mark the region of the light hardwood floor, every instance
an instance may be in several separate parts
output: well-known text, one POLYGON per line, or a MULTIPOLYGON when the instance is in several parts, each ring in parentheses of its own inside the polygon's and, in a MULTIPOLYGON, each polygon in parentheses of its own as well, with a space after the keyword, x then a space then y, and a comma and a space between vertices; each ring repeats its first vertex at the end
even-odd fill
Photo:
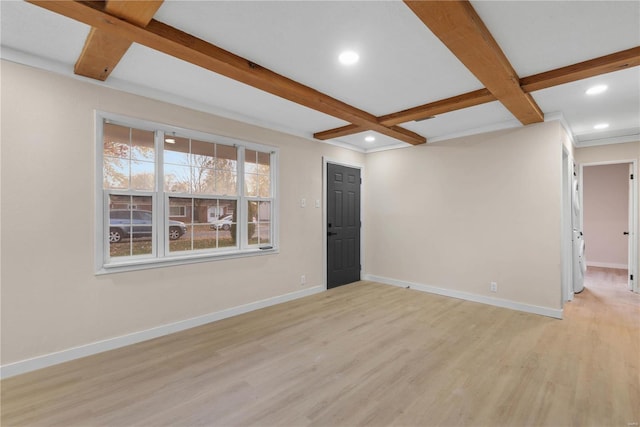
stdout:
POLYGON ((150 426, 232 425, 243 426, 384 426, 637 426, 640 419, 640 296, 624 289, 624 275, 616 271, 596 268, 589 271, 587 289, 566 306, 564 321, 368 282, 361 282, 165 337, 1 381, 2 425, 111 426, 145 425, 150 426))

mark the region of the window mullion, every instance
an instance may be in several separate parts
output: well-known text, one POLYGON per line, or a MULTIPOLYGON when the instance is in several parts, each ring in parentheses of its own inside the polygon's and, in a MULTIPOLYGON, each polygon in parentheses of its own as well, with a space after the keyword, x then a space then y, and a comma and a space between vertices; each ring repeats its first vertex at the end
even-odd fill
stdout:
POLYGON ((168 199, 164 193, 164 140, 165 136, 163 131, 157 130, 155 134, 156 161, 155 168, 155 201, 154 228, 155 231, 152 237, 152 243, 156 253, 156 257, 161 258, 168 254, 165 218, 167 218, 168 212, 168 199))
POLYGON ((277 197, 277 178, 278 180, 277 171, 278 171, 277 156, 273 150, 270 154, 270 199, 269 197, 270 205, 270 243, 273 247, 278 245, 277 238, 278 232, 277 228, 279 221, 277 209, 275 201, 277 197))
POLYGON ((237 177, 238 183, 238 209, 239 215, 237 215, 237 223, 236 227, 239 233, 238 235, 239 247, 242 250, 247 248, 248 244, 248 232, 247 228, 248 208, 248 202, 245 193, 245 147, 238 147, 237 177))

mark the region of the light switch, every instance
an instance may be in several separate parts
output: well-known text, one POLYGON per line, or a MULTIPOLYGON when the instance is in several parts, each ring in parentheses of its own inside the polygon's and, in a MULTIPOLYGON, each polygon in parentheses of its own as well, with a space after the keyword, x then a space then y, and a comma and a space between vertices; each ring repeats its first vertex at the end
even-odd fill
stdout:
POLYGON ((316 208, 320 208, 321 206, 320 201, 321 200, 317 199, 315 201, 315 206, 316 208))
POLYGON ((301 198, 300 201, 300 206, 301 208, 305 208, 306 206, 306 200, 305 198, 301 198))

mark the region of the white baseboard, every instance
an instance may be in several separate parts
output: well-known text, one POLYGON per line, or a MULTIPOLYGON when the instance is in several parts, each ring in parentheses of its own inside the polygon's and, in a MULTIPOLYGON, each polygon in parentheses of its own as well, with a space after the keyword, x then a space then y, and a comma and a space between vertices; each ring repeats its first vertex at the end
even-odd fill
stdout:
POLYGON ((296 299, 315 294, 326 290, 324 286, 316 286, 305 289, 231 308, 193 318, 164 325, 145 330, 68 349, 0 366, 0 380, 39 369, 126 346, 178 332, 234 316, 296 299))
POLYGON ((626 263, 622 264, 614 263, 603 262, 591 261, 587 261, 587 266, 590 267, 599 267, 617 269, 628 269, 628 265, 626 263))
POLYGON ((536 314, 559 319, 562 319, 563 312, 562 309, 556 309, 545 307, 521 303, 513 301, 470 293, 455 290, 416 283, 367 274, 363 280, 373 281, 381 283, 405 288, 409 288, 421 291, 474 302, 511 309, 524 312, 536 314))

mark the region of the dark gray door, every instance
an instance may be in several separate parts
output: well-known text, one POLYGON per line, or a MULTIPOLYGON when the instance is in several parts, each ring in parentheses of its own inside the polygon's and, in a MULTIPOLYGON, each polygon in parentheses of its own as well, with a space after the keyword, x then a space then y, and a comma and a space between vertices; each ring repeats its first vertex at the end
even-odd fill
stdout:
POLYGON ((339 165, 327 164, 327 287, 332 288, 360 280, 360 231, 361 227, 360 220, 360 193, 361 181, 360 170, 339 165))

